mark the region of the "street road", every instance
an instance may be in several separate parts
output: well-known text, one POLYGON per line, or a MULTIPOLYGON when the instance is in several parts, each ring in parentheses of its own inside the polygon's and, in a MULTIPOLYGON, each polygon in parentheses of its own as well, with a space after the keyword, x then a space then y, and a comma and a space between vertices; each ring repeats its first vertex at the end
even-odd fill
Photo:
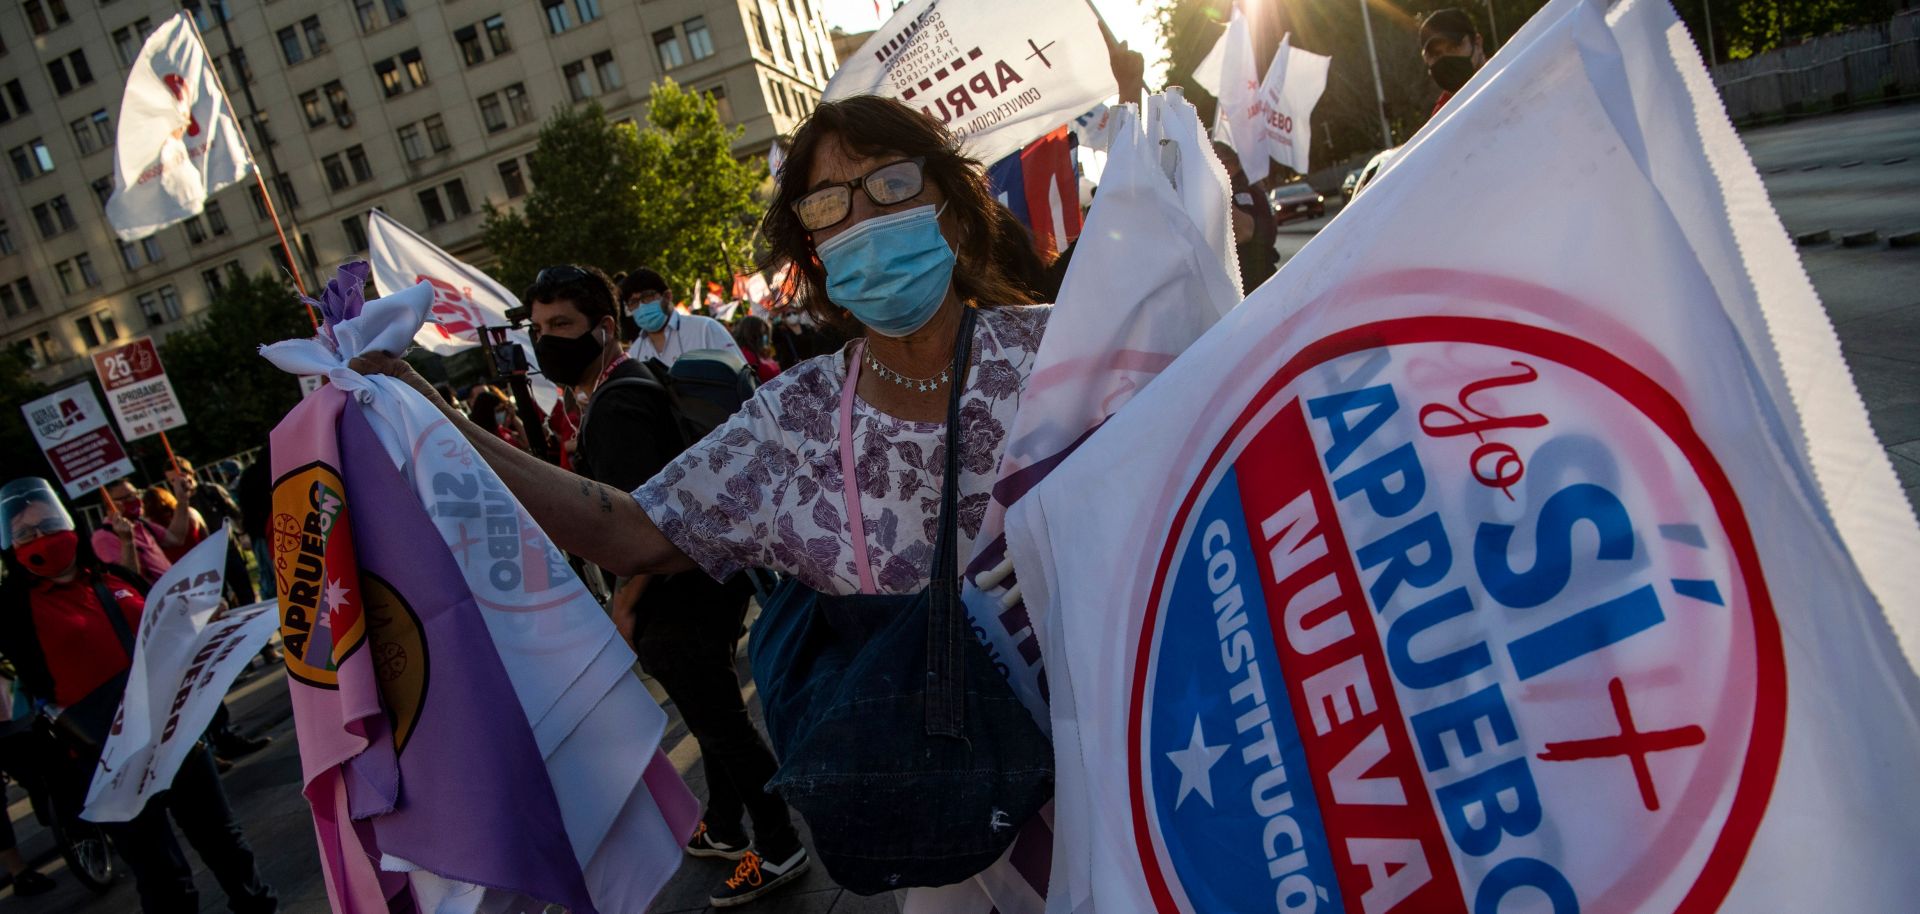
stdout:
MULTIPOLYGON (((1802 246, 1802 259, 1832 318, 1877 432, 1892 457, 1910 501, 1920 500, 1920 247, 1891 248, 1884 239, 1920 226, 1920 104, 1811 119, 1744 134, 1788 230, 1796 235, 1828 230, 1832 240, 1802 246), (1844 233, 1877 230, 1882 239, 1850 248, 1839 243, 1844 233)), ((273 734, 275 743, 225 776, 225 784, 269 881, 278 889, 288 914, 322 914, 327 911, 310 822, 299 789, 299 770, 283 678, 275 673, 245 682, 229 700, 240 730, 273 734)), ((35 825, 17 789, 11 809, 23 850, 59 882, 59 891, 30 901, 12 898, 10 890, 0 891, 0 914, 31 912, 122 914, 138 910, 130 879, 124 879, 104 896, 92 897, 65 875, 45 832, 35 825)), ((890 900, 861 898, 838 890, 817 866, 799 885, 748 910, 807 914, 894 911, 890 900)), ((703 911, 706 895, 730 869, 723 861, 688 861, 654 908, 656 914, 703 911)), ((677 717, 665 740, 672 758, 701 793, 696 749, 677 717)), ((1279 248, 1284 259, 1298 252, 1324 220, 1282 226, 1279 248)), ((203 868, 198 870, 203 912, 225 911, 224 897, 203 868)))

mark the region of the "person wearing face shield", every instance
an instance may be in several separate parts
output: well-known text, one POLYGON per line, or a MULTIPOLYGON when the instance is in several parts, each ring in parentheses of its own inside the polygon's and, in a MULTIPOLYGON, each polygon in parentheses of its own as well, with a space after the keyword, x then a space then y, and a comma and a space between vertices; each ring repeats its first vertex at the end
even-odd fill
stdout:
POLYGON ((621 306, 639 330, 627 352, 629 357, 640 362, 656 359, 669 368, 685 352, 709 349, 738 349, 726 326, 711 317, 680 313, 673 307, 666 281, 652 269, 638 268, 626 274, 618 284, 621 306))
MULTIPOLYGON (((960 564, 970 557, 1002 454, 1051 314, 999 268, 995 254, 1001 226, 983 169, 941 123, 895 99, 867 96, 823 102, 797 132, 760 231, 770 250, 769 269, 788 265, 797 276, 798 306, 813 320, 853 337, 841 350, 802 361, 761 387, 738 413, 642 484, 584 484, 508 447, 442 407, 556 543, 624 576, 703 573, 719 581, 756 566, 782 572, 823 604, 864 605, 864 613, 921 612, 910 600, 949 599, 960 564)), ((1039 808, 1026 793, 1017 809, 974 821, 948 817, 946 797, 918 773, 860 788, 885 800, 862 808, 887 808, 858 822, 834 822, 832 841, 872 840, 874 847, 924 847, 932 859, 949 859, 961 833, 991 827, 1008 841, 1039 808)), ((995 711, 1039 758, 1040 790, 1050 790, 1050 748, 1002 678, 968 675, 964 689, 1001 693, 995 711)), ((756 846, 714 898, 715 905, 734 903, 792 875, 796 862, 756 846)), ((897 757, 925 738, 918 723, 902 724, 823 751, 897 757)), ((566 333, 600 335, 579 344, 582 383, 609 361, 612 317, 589 315, 566 333)), ((352 362, 356 371, 395 375, 432 400, 431 386, 398 357, 374 352, 352 362)), ((983 651, 975 636, 927 625, 923 650, 983 651)), ((928 671, 928 694, 951 687, 951 676, 928 671)), ((1007 767, 972 779, 999 791, 1007 767)), ((891 719, 919 721, 926 700, 891 719)), ((824 842, 822 822, 808 815, 815 842, 824 842)), ((598 407, 588 407, 589 447, 598 407)), ((792 670, 790 687, 812 674, 792 670)))
POLYGON ((1423 61, 1431 78, 1442 91, 1433 108, 1436 114, 1471 78, 1487 60, 1487 54, 1482 37, 1471 15, 1457 7, 1433 11, 1422 19, 1419 36, 1423 61))
MULTIPOLYGON (((131 647, 145 604, 145 581, 135 570, 102 562, 83 549, 73 520, 45 480, 30 477, 13 480, 0 488, 0 544, 7 574, 0 586, 0 650, 14 663, 22 690, 57 709, 75 709, 104 690, 115 704, 131 665, 131 647)), ((130 821, 101 824, 135 876, 142 912, 157 914, 200 910, 192 871, 173 833, 175 823, 226 893, 229 908, 237 914, 269 914, 279 907, 274 891, 262 881, 253 852, 233 817, 210 751, 198 742, 188 753, 169 788, 130 821)), ((98 744, 69 744, 70 765, 50 779, 65 808, 78 810, 98 761, 98 744)))

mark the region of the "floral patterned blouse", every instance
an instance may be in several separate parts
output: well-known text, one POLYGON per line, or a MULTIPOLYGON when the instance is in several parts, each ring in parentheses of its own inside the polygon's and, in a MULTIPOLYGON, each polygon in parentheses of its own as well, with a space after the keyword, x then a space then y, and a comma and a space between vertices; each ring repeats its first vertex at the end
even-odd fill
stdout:
MULTIPOLYGON (((761 387, 742 409, 632 494, 665 536, 717 580, 749 567, 763 567, 795 575, 810 588, 838 596, 860 591, 846 514, 838 429, 838 404, 845 377, 846 350, 805 361, 761 387)), ((914 422, 887 416, 856 398, 853 424, 855 467, 875 584, 881 594, 905 594, 924 589, 930 577, 944 472, 945 423, 914 422)), ((978 533, 1005 444, 1050 314, 1050 305, 980 309, 975 328, 973 364, 960 407, 959 561, 964 566, 978 533)))

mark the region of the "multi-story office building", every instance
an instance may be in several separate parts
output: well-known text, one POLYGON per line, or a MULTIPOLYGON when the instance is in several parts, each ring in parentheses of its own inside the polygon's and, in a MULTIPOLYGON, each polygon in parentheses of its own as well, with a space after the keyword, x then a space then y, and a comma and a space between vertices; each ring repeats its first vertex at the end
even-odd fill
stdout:
MULTIPOLYGON (((644 122, 650 87, 666 76, 716 98, 723 121, 745 129, 735 154, 761 155, 816 104, 836 61, 818 0, 215 0, 189 3, 242 122, 249 120, 242 80, 259 108, 260 129, 247 132, 268 182, 267 142, 282 174, 274 197, 310 277, 366 252, 365 214, 378 207, 469 262, 485 263, 480 234, 484 201, 509 206, 532 185, 527 162, 541 122, 555 107, 598 100, 613 118, 644 122)), ((234 272, 291 268, 252 182, 216 193, 203 215, 132 244, 120 243, 104 218, 122 87, 145 36, 180 7, 161 0, 0 0, 0 148, 7 149, 10 172, 0 179, 0 343, 24 352, 42 381, 53 382, 90 372, 89 352, 143 334, 163 335, 191 323, 234 272)))

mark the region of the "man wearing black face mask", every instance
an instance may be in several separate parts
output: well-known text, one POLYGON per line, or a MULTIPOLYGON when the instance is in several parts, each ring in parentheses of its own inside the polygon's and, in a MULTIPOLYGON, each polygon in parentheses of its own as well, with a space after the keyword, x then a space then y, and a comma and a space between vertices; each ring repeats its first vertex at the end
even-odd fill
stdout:
MULTIPOLYGON (((802 872, 806 858, 783 800, 762 789, 777 768, 774 757, 751 723, 740 691, 733 659, 752 585, 742 575, 721 584, 697 570, 673 575, 621 579, 608 606, 619 629, 638 653, 643 668, 660 682, 700 746, 707 783, 707 800, 701 824, 686 848, 690 855, 737 859, 752 852, 767 860, 787 863, 780 875, 755 886, 722 886, 712 899, 715 905, 738 904, 758 896, 802 872), (751 844, 743 820, 749 814, 753 824, 751 844)), ((667 393, 647 365, 628 356, 619 343, 613 284, 599 270, 568 265, 544 269, 521 299, 530 305, 535 351, 542 368, 554 383, 575 388, 584 399, 573 469, 587 478, 631 492, 652 477, 688 446, 667 393)))
POLYGON ((1430 76, 1442 91, 1433 109, 1434 114, 1462 88, 1486 61, 1486 53, 1483 40, 1472 17, 1462 9, 1448 8, 1433 12, 1422 20, 1419 34, 1423 59, 1430 76))

